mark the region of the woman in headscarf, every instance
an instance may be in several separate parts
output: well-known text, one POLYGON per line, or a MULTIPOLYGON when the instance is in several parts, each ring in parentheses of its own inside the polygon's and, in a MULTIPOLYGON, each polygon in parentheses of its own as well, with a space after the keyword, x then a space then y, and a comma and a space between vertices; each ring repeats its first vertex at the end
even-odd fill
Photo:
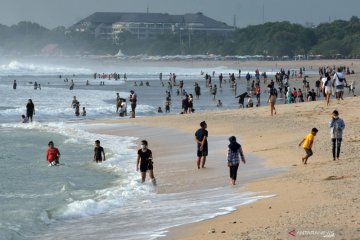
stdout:
POLYGON ((238 142, 237 144, 236 138, 235 136, 231 136, 229 139, 230 143, 228 146, 228 151, 227 156, 228 166, 230 170, 230 183, 233 185, 235 185, 236 180, 237 176, 237 172, 240 161, 240 157, 241 155, 241 160, 244 164, 246 163, 244 155, 242 149, 241 145, 238 142))

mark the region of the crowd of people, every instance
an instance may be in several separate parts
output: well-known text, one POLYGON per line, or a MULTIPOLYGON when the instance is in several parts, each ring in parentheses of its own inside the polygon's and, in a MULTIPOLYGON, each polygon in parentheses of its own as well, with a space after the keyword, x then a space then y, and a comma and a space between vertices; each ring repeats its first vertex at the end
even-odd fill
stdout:
MULTIPOLYGON (((304 102, 317 101, 322 95, 329 106, 331 97, 334 93, 338 101, 343 100, 344 90, 347 86, 355 97, 355 80, 349 85, 346 80, 345 75, 354 73, 348 68, 341 67, 335 68, 335 66, 319 68, 320 78, 314 84, 314 88, 310 88, 310 82, 307 80, 308 76, 304 75, 305 68, 300 68, 299 74, 295 73, 292 77, 290 70, 286 71, 283 69, 274 76, 275 80, 268 81, 268 77, 266 72, 261 73, 257 68, 255 71, 255 79, 252 81, 252 76, 249 72, 245 76, 246 83, 248 87, 246 91, 238 95, 236 93, 236 88, 239 80, 236 78, 234 73, 229 73, 228 78, 229 88, 234 90, 235 94, 235 98, 239 98, 239 104, 241 108, 248 108, 259 107, 261 104, 261 76, 266 87, 264 92, 268 94, 267 102, 269 103, 271 116, 277 114, 275 106, 277 99, 284 96, 284 103, 289 104, 304 102), (302 88, 297 86, 291 87, 291 78, 303 77, 303 83, 302 88), (254 96, 256 99, 256 104, 252 101, 254 96)), ((178 87, 176 92, 181 98, 182 114, 190 114, 194 112, 194 98, 192 93, 188 93, 185 89, 185 83, 181 80, 176 83, 176 73, 171 73, 168 80, 165 101, 165 112, 169 114, 172 103, 172 86, 178 87)), ((141 143, 141 147, 137 152, 136 170, 141 172, 141 182, 145 182, 146 178, 147 172, 153 184, 156 185, 156 180, 154 174, 152 151, 148 147, 148 142, 144 139, 141 143)), ((241 146, 237 141, 235 136, 230 136, 227 155, 227 164, 229 168, 230 176, 230 184, 235 185, 237 177, 237 172, 240 162, 246 163, 245 157, 241 146)), ((345 123, 343 119, 339 118, 339 112, 334 110, 329 125, 331 136, 333 160, 340 160, 342 138, 345 127, 345 123)), ((195 133, 195 140, 197 147, 197 156, 196 165, 198 169, 205 168, 208 152, 208 136, 207 123, 204 121, 200 123, 200 127, 195 133)), ((131 118, 135 118, 138 97, 134 90, 131 90, 128 98, 122 98, 117 92, 116 99, 116 112, 122 117, 127 116, 127 100, 129 100, 131 109, 131 118)), ((302 144, 306 154, 302 159, 302 163, 306 165, 310 157, 314 154, 312 149, 315 137, 319 130, 314 127, 299 144, 300 147, 302 144)), ((54 143, 50 140, 46 156, 50 166, 59 165, 60 151, 54 147, 54 143)), ((213 100, 216 100, 217 92, 217 85, 212 80, 215 76, 215 70, 212 75, 206 74, 204 76, 205 86, 208 90, 213 100)), ((26 115, 22 115, 23 123, 32 122, 35 114, 35 106, 31 99, 29 99, 26 108, 26 115)), ((94 151, 94 160, 97 164, 105 160, 105 153, 104 148, 100 145, 100 141, 96 139, 94 151)), ((74 110, 76 116, 80 116, 80 103, 74 95, 71 106, 74 110)), ((94 78, 108 78, 121 79, 116 73, 108 75, 94 74, 94 78)), ((195 100, 199 99, 201 95, 201 88, 199 83, 195 83, 194 90, 195 100)), ((224 87, 227 81, 221 72, 218 76, 220 90, 224 87)), ((162 73, 158 77, 165 88, 162 73)), ((219 98, 216 107, 222 107, 223 104, 219 98)), ((75 84, 73 80, 70 81, 70 90, 72 90, 75 84)), ((83 106, 81 115, 86 117, 86 110, 83 106)), ((13 86, 13 90, 17 89, 17 83, 14 79, 13 86)), ((158 113, 163 113, 162 108, 158 107, 158 113)), ((240 69, 238 78, 241 79, 241 71, 240 69)), ((147 87, 151 85, 146 83, 147 87)))

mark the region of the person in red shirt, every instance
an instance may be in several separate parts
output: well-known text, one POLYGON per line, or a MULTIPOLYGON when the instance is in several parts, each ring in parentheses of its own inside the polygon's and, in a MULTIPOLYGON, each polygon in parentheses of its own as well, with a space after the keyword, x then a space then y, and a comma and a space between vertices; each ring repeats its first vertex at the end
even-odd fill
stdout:
POLYGON ((46 157, 47 161, 53 166, 54 165, 59 165, 60 152, 59 152, 58 148, 55 148, 54 145, 53 141, 51 141, 48 143, 48 147, 46 157))

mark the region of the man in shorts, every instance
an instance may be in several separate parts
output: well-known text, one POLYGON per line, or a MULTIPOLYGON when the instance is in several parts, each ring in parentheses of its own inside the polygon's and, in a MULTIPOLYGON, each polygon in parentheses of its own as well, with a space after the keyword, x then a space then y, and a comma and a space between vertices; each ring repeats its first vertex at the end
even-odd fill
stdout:
POLYGON ((197 143, 197 166, 199 170, 201 164, 201 168, 205 168, 206 156, 207 158, 208 152, 208 144, 207 140, 208 136, 208 131, 206 130, 207 126, 206 122, 204 121, 200 123, 200 127, 202 127, 196 131, 195 136, 195 140, 197 143), (202 158, 202 162, 201 160, 202 158))

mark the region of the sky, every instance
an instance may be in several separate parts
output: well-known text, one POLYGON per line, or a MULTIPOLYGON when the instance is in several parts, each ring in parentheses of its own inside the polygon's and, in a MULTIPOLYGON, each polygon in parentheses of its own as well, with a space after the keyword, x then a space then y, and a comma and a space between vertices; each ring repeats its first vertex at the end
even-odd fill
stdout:
POLYGON ((28 21, 36 22, 50 29, 59 26, 64 26, 69 27, 82 19, 95 12, 146 12, 148 6, 150 12, 159 13, 180 14, 201 12, 205 15, 233 26, 235 15, 237 27, 244 27, 270 21, 288 21, 295 23, 305 24, 306 22, 316 24, 341 19, 348 20, 352 16, 360 16, 360 0, 344 0, 340 1, 336 0, 0 0, 0 24, 11 25, 23 20, 28 21))

